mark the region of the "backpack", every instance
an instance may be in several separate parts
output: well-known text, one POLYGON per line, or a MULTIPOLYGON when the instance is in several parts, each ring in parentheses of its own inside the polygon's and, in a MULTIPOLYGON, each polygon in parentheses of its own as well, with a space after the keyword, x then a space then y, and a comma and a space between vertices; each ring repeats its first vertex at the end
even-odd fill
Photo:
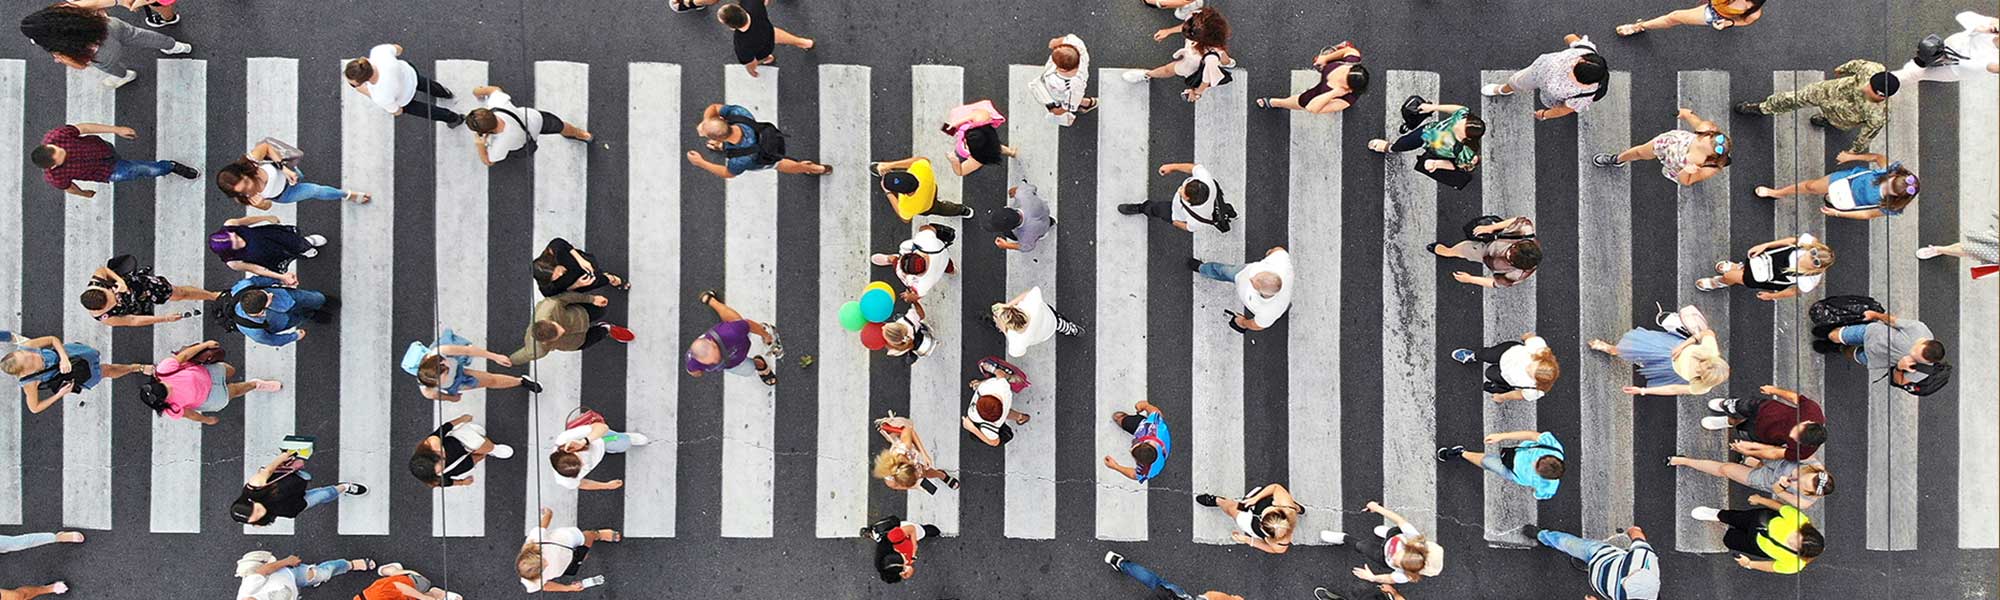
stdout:
MULTIPOLYGON (((232 293, 216 300, 220 305, 220 309, 211 311, 211 319, 218 325, 231 332, 240 332, 239 327, 244 328, 263 330, 269 330, 269 323, 260 322, 239 315, 237 311, 241 304, 240 293, 232 293)), ((251 286, 242 291, 247 292, 255 290, 266 290, 283 286, 251 286)))
POLYGON ((1238 215, 1236 209, 1226 201, 1225 195, 1220 185, 1213 185, 1211 189, 1212 195, 1211 199, 1214 203, 1212 219, 1205 219, 1188 210, 1189 217, 1214 227, 1219 231, 1226 233, 1230 231, 1232 222, 1238 215))
POLYGON ((1936 34, 1931 34, 1920 40, 1913 62, 1922 67, 1932 67, 1954 65, 1959 63, 1967 58, 1946 45, 1944 38, 1936 34))
POLYGON ((740 125, 750 128, 756 141, 753 145, 741 148, 726 149, 722 152, 726 158, 733 158, 747 156, 754 156, 759 164, 774 164, 786 158, 786 144, 784 134, 773 124, 733 115, 726 115, 725 121, 733 125, 740 125))
POLYGON ((1867 322, 1864 315, 1867 311, 1886 312, 1885 307, 1871 297, 1858 295, 1828 296, 1812 304, 1808 310, 1808 315, 1814 324, 1811 330, 1812 345, 1815 352, 1823 354, 1836 354, 1843 351, 1843 346, 1826 339, 1834 329, 1867 322))
POLYGON ((536 139, 539 135, 538 131, 531 130, 526 126, 525 122, 520 116, 509 110, 496 108, 492 111, 505 115, 515 121, 524 133, 525 145, 518 151, 524 154, 533 154, 538 148, 538 143, 536 139))
POLYGON ((1894 386, 1907 393, 1919 397, 1932 395, 1941 390, 1949 384, 1954 368, 1951 364, 1943 362, 1931 364, 1919 363, 1914 366, 1912 370, 1927 375, 1924 379, 1894 386))

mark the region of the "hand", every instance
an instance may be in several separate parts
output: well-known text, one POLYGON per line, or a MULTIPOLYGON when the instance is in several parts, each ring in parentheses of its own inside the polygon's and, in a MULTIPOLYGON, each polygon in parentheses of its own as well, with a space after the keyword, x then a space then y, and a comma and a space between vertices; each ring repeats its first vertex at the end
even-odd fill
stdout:
POLYGON ((1365 504, 1363 508, 1364 512, 1375 513, 1382 511, 1384 507, 1376 501, 1370 501, 1365 504))
POLYGON ((1630 395, 1641 395, 1645 393, 1646 389, 1642 387, 1629 385, 1622 388, 1623 393, 1630 395))
POLYGON ((1763 255, 1767 251, 1767 247, 1764 243, 1751 248, 1746 256, 1753 258, 1763 255))
MULTIPOLYGON (((898 294, 898 297, 907 302, 914 303, 920 301, 921 297, 915 289, 906 289, 898 294)), ((1000 242, 1000 238, 996 238, 996 244, 1000 242)))
POLYGON ((58 369, 61 374, 70 374, 73 368, 70 360, 59 360, 58 365, 58 369))
POLYGON ((1456 281, 1463 283, 1473 283, 1479 278, 1466 272, 1453 272, 1453 276, 1456 281))
POLYGON ((591 302, 594 306, 601 307, 608 307, 609 301, 607 297, 599 295, 600 296, 593 296, 591 302))
POLYGON ((705 145, 709 150, 720 151, 723 149, 723 144, 721 141, 713 140, 705 140, 705 145))
POLYGON ((1377 588, 1381 593, 1393 595, 1397 593, 1396 588, 1390 584, 1379 584, 1377 588))
POLYGON ((80 197, 88 199, 89 198, 94 198, 97 192, 90 190, 84 189, 77 193, 80 197))
POLYGON ((279 562, 294 565, 301 563, 301 558, 296 555, 289 555, 279 561, 279 562))
POLYGON ((1051 114, 1058 115, 1063 115, 1067 113, 1066 109, 1059 107, 1052 107, 1048 109, 1051 114))
POLYGON ((298 276, 293 273, 285 273, 276 278, 278 280, 286 286, 298 286, 298 276))
POLYGON ((1776 395, 1783 390, 1773 385, 1763 385, 1758 388, 1758 392, 1768 395, 1776 395))
POLYGON ((468 475, 462 479, 458 479, 451 484, 453 486, 457 486, 470 485, 476 482, 476 476, 468 475))
POLYGON ((1676 114, 1677 119, 1690 119, 1698 116, 1691 109, 1685 108, 1680 108, 1676 114))
POLYGON ((1753 561, 1744 555, 1738 554, 1735 558, 1735 562, 1741 567, 1745 568, 1749 568, 1753 561))
POLYGON ((284 169, 284 175, 289 185, 296 185, 299 181, 299 173, 290 169, 284 169))
POLYGON ((1775 301, 1783 299, 1776 294, 1771 292, 1764 292, 1760 291, 1756 295, 1760 300, 1769 301, 1775 301))
POLYGON ((1534 118, 1537 120, 1545 120, 1549 118, 1546 110, 1535 110, 1533 113, 1534 118))
POLYGON ((691 164, 698 164, 702 160, 698 151, 690 150, 685 153, 685 157, 691 164))
POLYGON ((1373 576, 1373 572, 1364 566, 1353 568, 1351 572, 1357 578, 1365 580, 1370 580, 1373 576))
POLYGON ((137 131, 130 127, 119 127, 113 132, 117 137, 130 140, 138 138, 137 131))
POLYGON ((543 507, 539 509, 539 513, 542 518, 552 518, 553 514, 553 510, 547 507, 543 507))
POLYGON ((1239 531, 1231 533, 1231 539, 1239 543, 1244 543, 1246 544, 1250 542, 1251 538, 1239 531))
POLYGON ((1118 470, 1118 464, 1114 458, 1108 455, 1103 457, 1103 462, 1107 468, 1108 467, 1114 470, 1118 470))
POLYGON ((1830 216, 1838 216, 1839 212, 1831 207, 1823 206, 1819 209, 1823 215, 1830 216))
POLYGON ((1715 29, 1719 31, 1725 29, 1735 26, 1733 22, 1727 19, 1722 19, 1710 25, 1715 29))
POLYGON ((1742 440, 1728 442, 1728 446, 1731 451, 1740 454, 1749 454, 1750 447, 1742 440))
POLYGON ((513 365, 510 358, 503 356, 492 359, 492 362, 503 367, 512 367, 513 365))
POLYGON ((1503 436, 1500 434, 1489 434, 1482 439, 1485 445, 1495 445, 1503 441, 1503 436))
POLYGON ((295 340, 301 340, 305 338, 308 334, 308 330, 301 328, 295 330, 296 337, 295 340))
POLYGON ((1174 171, 1170 167, 1172 166, 1168 164, 1163 164, 1157 169, 1158 175, 1165 176, 1170 174, 1174 171))
POLYGON ((1171 28, 1157 30, 1152 37, 1155 42, 1163 41, 1175 33, 1177 32, 1171 28))
POLYGON ((168 322, 177 322, 182 320, 188 316, 188 313, 175 313, 177 314, 168 315, 166 318, 168 322))

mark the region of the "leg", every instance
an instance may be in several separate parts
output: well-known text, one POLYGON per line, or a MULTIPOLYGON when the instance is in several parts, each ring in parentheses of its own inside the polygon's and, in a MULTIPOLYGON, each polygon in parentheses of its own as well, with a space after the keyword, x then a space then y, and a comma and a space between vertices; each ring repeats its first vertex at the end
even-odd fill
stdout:
POLYGON ((1728 479, 1743 484, 1747 475, 1751 469, 1745 465, 1677 456, 1670 458, 1670 463, 1679 466, 1688 467, 1709 475, 1728 479))
POLYGON ((1267 103, 1269 107, 1293 110, 1303 110, 1303 106, 1298 100, 1298 96, 1290 96, 1292 97, 1272 98, 1268 99, 1267 103))
POLYGON ((1816 179, 1802 181, 1786 187, 1774 189, 1760 186, 1756 191, 1756 195, 1770 199, 1786 198, 1801 193, 1813 195, 1825 195, 1829 186, 1829 181, 1827 177, 1821 177, 1816 179))
POLYGON ((1170 63, 1157 67, 1147 72, 1145 77, 1153 79, 1164 79, 1177 78, 1174 72, 1174 63, 1170 63))
POLYGON ((1141 205, 1141 212, 1147 216, 1170 224, 1173 220, 1173 206, 1176 201, 1170 200, 1156 199, 1144 201, 1141 205))
POLYGON ((1130 560, 1120 561, 1118 570, 1122 573, 1144 585, 1149 589, 1159 589, 1170 584, 1155 572, 1130 560))
POLYGON ((586 334, 585 340, 579 348, 579 350, 586 349, 594 345, 607 337, 611 326, 609 323, 598 322, 592 324, 586 334))
POLYGON ((522 385, 522 380, 520 376, 503 375, 477 370, 467 369, 467 373, 472 375, 478 383, 478 387, 473 389, 489 389, 493 390, 514 388, 522 385))
POLYGON ((1552 530, 1541 530, 1537 536, 1538 540, 1544 545, 1565 553, 1579 561, 1588 563, 1593 555, 1598 551, 1609 546, 1602 542, 1584 539, 1569 533, 1552 530))
POLYGON ((1475 352, 1475 358, 1480 362, 1497 364, 1506 351, 1516 346, 1522 345, 1522 342, 1512 341, 1505 341, 1490 347, 1475 352))
POLYGON ((1450 256, 1478 264, 1484 265, 1483 259, 1486 249, 1486 243, 1473 240, 1466 240, 1447 248, 1445 252, 1438 254, 1442 256, 1450 256))
POLYGON ((109 181, 113 183, 125 182, 145 178, 157 178, 172 173, 174 164, 170 161, 161 160, 151 161, 136 161, 120 159, 115 162, 109 181))
POLYGON ((454 93, 440 84, 424 76, 420 72, 417 76, 417 89, 436 98, 449 99, 455 97, 454 93))
POLYGON ((1718 515, 1718 520, 1734 529, 1754 531, 1771 518, 1776 517, 1776 511, 1763 508, 1757 508, 1746 510, 1719 510, 1718 515))
POLYGON ((0 536, 0 554, 16 552, 54 543, 58 541, 55 533, 30 533, 21 535, 7 536, 0 536))
POLYGON ((779 44, 787 45, 809 50, 813 48, 815 43, 812 39, 798 36, 791 33, 782 28, 774 27, 775 42, 779 44))
POLYGON ((1771 95, 1757 105, 1758 112, 1768 115, 1779 114, 1794 111, 1809 105, 1807 101, 1799 96, 1798 92, 1783 92, 1771 95))
POLYGON ((449 126, 455 126, 462 121, 463 117, 448 109, 442 108, 420 100, 413 99, 403 107, 404 113, 444 123, 449 126))
POLYGON ((237 398, 242 397, 255 390, 257 384, 253 382, 240 382, 227 384, 227 393, 229 398, 237 398))
POLYGON ((1242 265, 1229 264, 1213 262, 1204 262, 1198 270, 1201 275, 1212 280, 1227 283, 1234 283, 1236 275, 1243 269, 1242 265))
POLYGON ((129 35, 122 40, 124 46, 157 50, 167 50, 176 46, 179 42, 174 38, 159 32, 133 27, 123 28, 129 35))
POLYGON ((1084 329, 1079 325, 1065 317, 1051 306, 1051 312, 1055 314, 1056 322, 1055 330, 1058 334, 1066 336, 1073 336, 1080 335, 1084 329))
POLYGON ((1649 141, 1632 147, 1620 152, 1617 156, 1617 161, 1621 163, 1629 162, 1635 160, 1652 160, 1657 159, 1657 155, 1649 141))
POLYGON ((298 586, 302 588, 315 587, 322 584, 336 576, 350 572, 353 566, 351 561, 345 560, 334 560, 312 565, 307 565, 293 568, 293 575, 298 586))
POLYGON ((1703 25, 1707 22, 1705 6, 1673 11, 1661 16, 1639 22, 1639 27, 1643 30, 1660 30, 1685 25, 1703 25))
POLYGON ((942 200, 935 200, 931 209, 922 214, 947 217, 956 217, 969 216, 973 213, 969 208, 962 204, 950 202, 942 200))
POLYGON ((1407 152, 1421 147, 1423 143, 1421 124, 1422 120, 1417 121, 1413 124, 1406 120, 1404 127, 1409 129, 1391 144, 1388 149, 1392 152, 1407 152))
POLYGON ((306 504, 308 509, 337 501, 341 495, 340 487, 336 486, 325 486, 308 489, 305 493, 306 504))
POLYGON ((58 589, 67 590, 66 586, 59 588, 61 581, 47 585, 39 586, 29 586, 7 590, 0 590, 0 600, 31 600, 40 596, 58 593, 58 589))
POLYGON ((560 135, 566 138, 582 141, 589 141, 593 139, 593 135, 588 131, 565 121, 560 135))
POLYGON ((151 7, 155 13, 159 15, 162 20, 168 21, 172 21, 177 18, 177 10, 174 5, 166 4, 156 4, 151 7))
POLYGON ((1466 461, 1475 463, 1489 472, 1504 479, 1512 481, 1514 476, 1512 470, 1506 465, 1501 462, 1499 455, 1468 451, 1461 457, 1466 461))
POLYGON ((276 201, 277 203, 288 204, 309 200, 332 201, 338 201, 346 199, 348 195, 346 191, 341 189, 323 185, 305 182, 300 182, 289 187, 276 201))
POLYGON ((776 168, 780 173, 792 174, 822 175, 830 171, 830 167, 808 160, 798 160, 786 158, 781 160, 776 164, 776 168))
POLYGON ((197 287, 187 286, 174 286, 169 299, 174 301, 191 300, 213 301, 220 298, 222 292, 209 291, 197 287))

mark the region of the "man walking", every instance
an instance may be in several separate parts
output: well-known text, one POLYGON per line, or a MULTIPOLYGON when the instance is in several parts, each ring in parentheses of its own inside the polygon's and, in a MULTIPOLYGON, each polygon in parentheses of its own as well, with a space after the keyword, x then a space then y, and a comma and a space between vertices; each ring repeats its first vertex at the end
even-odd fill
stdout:
POLYGON ((1855 362, 1867 368, 1871 381, 1887 380, 1900 389, 1912 394, 1926 395, 1940 389, 1946 380, 1941 377, 1935 382, 1928 381, 1933 375, 1948 369, 1945 346, 1922 321, 1911 319, 1898 319, 1887 313, 1866 311, 1863 318, 1868 322, 1836 328, 1828 334, 1828 339, 1842 347, 1855 362))
POLYGON ((1845 131, 1859 130, 1848 151, 1855 153, 1868 153, 1873 139, 1885 128, 1888 121, 1887 99, 1895 95, 1900 87, 1900 79, 1879 63, 1857 58, 1841 65, 1832 71, 1836 78, 1808 85, 1795 91, 1776 93, 1760 102, 1744 102, 1735 107, 1736 113, 1748 116, 1759 116, 1785 113, 1811 106, 1820 111, 1809 120, 1816 126, 1836 128, 1845 131))
POLYGON ((1026 253, 1033 252, 1041 240, 1049 234, 1056 225, 1056 219, 1051 216, 1047 203, 1039 197, 1038 188, 1025 180, 1010 189, 1008 206, 992 211, 987 220, 987 230, 997 234, 993 244, 1002 249, 1026 253))
POLYGON ((1169 429, 1161 411, 1149 402, 1141 399, 1134 406, 1135 413, 1113 412, 1112 423, 1133 436, 1130 454, 1135 466, 1129 467, 1119 464, 1115 458, 1109 455, 1104 456, 1103 460, 1106 467, 1140 483, 1144 483, 1158 476, 1163 469, 1172 447, 1172 440, 1169 429))
POLYGON ((1542 120, 1564 117, 1584 110, 1608 92, 1609 65, 1587 37, 1569 33, 1564 39, 1568 49, 1540 55, 1530 66, 1511 75, 1506 83, 1484 85, 1480 92, 1485 96, 1508 96, 1520 91, 1535 91, 1540 105, 1549 107, 1534 111, 1535 118, 1542 120))
POLYGON ((309 320, 323 323, 331 320, 330 305, 334 302, 324 293, 287 286, 275 279, 259 275, 253 275, 240 280, 229 291, 230 306, 225 309, 235 327, 248 339, 268 346, 284 346, 302 339, 308 332, 301 325, 309 320))
POLYGON ((1290 305, 1295 274, 1290 255, 1283 246, 1277 246, 1270 249, 1262 260, 1244 265, 1236 265, 1202 261, 1196 258, 1188 258, 1187 265, 1191 270, 1211 280, 1234 284, 1245 308, 1242 314, 1225 310, 1229 326, 1240 333, 1265 330, 1285 314, 1290 305))
POLYGON ((1156 598, 1180 600, 1243 600, 1244 597, 1213 590, 1191 596, 1184 588, 1165 579, 1155 572, 1141 565, 1127 560, 1121 555, 1115 552, 1107 552, 1103 561, 1115 570, 1141 583, 1156 598))
POLYGON ((597 343, 608 336, 622 343, 630 342, 636 337, 630 330, 601 320, 609 303, 607 297, 576 292, 566 292, 544 298, 536 302, 530 324, 524 335, 524 345, 507 357, 515 365, 523 365, 543 357, 554 351, 580 351, 597 343))
POLYGON ((758 77, 757 66, 774 63, 775 44, 782 44, 810 50, 815 46, 814 40, 797 36, 772 24, 767 13, 768 0, 742 0, 722 7, 717 13, 717 21, 734 32, 733 45, 738 62, 744 65, 749 76, 758 77))
POLYGON ((344 70, 344 76, 350 86, 370 99, 379 107, 393 115, 410 114, 440 122, 452 128, 458 127, 465 119, 457 113, 435 105, 435 100, 450 100, 456 95, 441 85, 423 76, 409 63, 401 59, 404 48, 395 44, 382 44, 373 47, 367 57, 350 60, 344 70), (420 90, 431 96, 434 103, 427 103, 415 97, 420 90))
POLYGON ((196 179, 200 172, 192 167, 171 160, 137 161, 121 159, 112 144, 94 135, 111 134, 129 140, 138 138, 136 131, 129 127, 91 123, 65 124, 47 132, 42 139, 42 145, 31 151, 30 160, 44 171, 43 177, 51 187, 84 198, 93 198, 97 192, 80 188, 76 183, 80 181, 118 183, 143 178, 157 178, 171 173, 187 179, 196 179))
POLYGON ((1603 541, 1587 540, 1569 533, 1553 530, 1543 530, 1531 525, 1523 527, 1522 533, 1528 537, 1536 539, 1543 545, 1560 551, 1586 564, 1589 583, 1593 591, 1603 600, 1653 600, 1659 597, 1660 573, 1657 555, 1647 541, 1643 530, 1636 526, 1628 527, 1623 535, 1629 539, 1629 549, 1603 541))
POLYGON ((1555 496, 1566 469, 1563 446, 1550 432, 1516 431, 1486 435, 1483 442, 1487 446, 1500 446, 1499 450, 1492 454, 1467 450, 1464 446, 1451 446, 1438 449, 1436 456, 1441 463, 1458 458, 1517 484, 1532 489, 1537 500, 1548 500, 1555 496))
POLYGON ((973 210, 962 204, 937 200, 937 188, 934 166, 928 158, 914 156, 899 160, 875 163, 870 170, 881 178, 880 186, 898 217, 908 224, 918 215, 930 215, 944 217, 969 217, 974 214, 973 210))
POLYGON ((721 154, 725 162, 718 164, 707 160, 698 151, 690 150, 684 155, 691 164, 718 177, 729 179, 748 171, 776 168, 780 173, 795 174, 824 175, 831 171, 831 167, 806 160, 796 160, 785 156, 786 147, 784 134, 774 124, 757 121, 747 108, 736 105, 711 104, 704 110, 703 119, 697 126, 697 132, 705 138, 707 149, 721 154))
POLYGON ((1703 428, 1718 431, 1735 427, 1739 438, 1729 444, 1732 451, 1766 461, 1784 460, 1796 462, 1810 458, 1827 439, 1828 432, 1824 425, 1825 416, 1820 403, 1791 390, 1765 385, 1758 390, 1769 398, 1712 398, 1708 404, 1711 411, 1719 414, 1701 418, 1703 428))
POLYGON ((1162 176, 1178 173, 1188 174, 1173 199, 1157 200, 1117 205, 1118 212, 1125 215, 1145 215, 1167 222, 1185 231, 1192 231, 1189 221, 1201 222, 1223 232, 1229 231, 1231 219, 1235 218, 1235 211, 1224 202, 1220 188, 1206 168, 1195 163, 1170 163, 1159 166, 1158 173, 1162 176))
POLYGON ((525 148, 527 153, 533 153, 538 146, 536 138, 541 135, 558 134, 566 138, 587 143, 594 138, 590 132, 564 121, 556 115, 538 109, 517 107, 499 86, 483 86, 473 89, 474 98, 480 101, 483 106, 466 113, 465 118, 466 127, 475 133, 476 151, 482 163, 490 166, 525 148))
POLYGON ((1028 84, 1030 93, 1044 105, 1052 122, 1066 127, 1074 124, 1077 114, 1089 112, 1097 108, 1097 98, 1086 96, 1089 77, 1089 57, 1087 48, 1079 37, 1072 33, 1049 40, 1050 56, 1038 77, 1028 84))

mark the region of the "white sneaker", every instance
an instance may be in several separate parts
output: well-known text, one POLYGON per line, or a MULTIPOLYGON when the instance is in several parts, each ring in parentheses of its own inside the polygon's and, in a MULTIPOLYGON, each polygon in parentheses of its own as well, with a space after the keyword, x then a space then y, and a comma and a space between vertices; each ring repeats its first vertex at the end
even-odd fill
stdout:
POLYGON ((401 564, 393 562, 379 565, 375 572, 381 576, 390 576, 391 573, 400 573, 403 568, 401 564))
POLYGON ((1504 91, 1504 84, 1486 84, 1480 88, 1480 93, 1484 96, 1492 97, 1495 96, 1508 96, 1513 95, 1513 92, 1504 91))
POLYGON ((310 248, 300 254, 301 257, 306 258, 316 258, 319 254, 319 250, 316 248, 310 248))
POLYGON ((136 71, 128 69, 123 77, 107 77, 102 80, 102 84, 108 88, 113 89, 119 88, 126 84, 136 80, 138 75, 136 71))
POLYGON ((1343 532, 1323 530, 1319 535, 1321 540, 1326 543, 1334 545, 1344 545, 1347 535, 1343 532))
POLYGON ((649 445, 652 441, 646 434, 635 432, 623 432, 631 440, 631 444, 636 447, 649 445))
POLYGON ((53 583, 49 586, 53 594, 66 594, 69 590, 66 582, 59 581, 53 583))
POLYGON ((1389 535, 1389 530, 1392 528, 1388 525, 1379 525, 1374 527, 1372 531, 1379 538, 1388 539, 1389 535))
POLYGON ((1719 398, 1711 398, 1708 403, 1708 408, 1713 412, 1726 414, 1732 411, 1728 411, 1728 398, 1719 398))
POLYGON ((193 48, 191 44, 184 42, 178 42, 171 48, 161 50, 161 53, 167 55, 177 55, 190 53, 193 48))
POLYGON ((323 246, 327 243, 327 239, 323 235, 315 234, 305 236, 305 238, 312 247, 319 247, 323 246))
POLYGON ((1700 423, 1703 428, 1713 431, 1721 431, 1731 428, 1729 416, 1709 416, 1701 418, 1700 423))
POLYGON ((1715 508, 1703 506, 1699 506, 1690 510, 1690 516, 1695 519, 1703 521, 1719 522, 1719 510, 1715 508))
POLYGON ((1942 254, 1936 246, 1925 246, 1916 250, 1915 255, 1919 260, 1926 260, 1938 257, 1942 254))
POLYGON ((1127 70, 1120 75, 1125 82, 1137 84, 1143 82, 1148 79, 1146 71, 1138 70, 1127 70))
POLYGON ((514 454, 514 450, 511 446, 503 444, 495 444, 493 449, 487 456, 502 460, 511 458, 514 454))

